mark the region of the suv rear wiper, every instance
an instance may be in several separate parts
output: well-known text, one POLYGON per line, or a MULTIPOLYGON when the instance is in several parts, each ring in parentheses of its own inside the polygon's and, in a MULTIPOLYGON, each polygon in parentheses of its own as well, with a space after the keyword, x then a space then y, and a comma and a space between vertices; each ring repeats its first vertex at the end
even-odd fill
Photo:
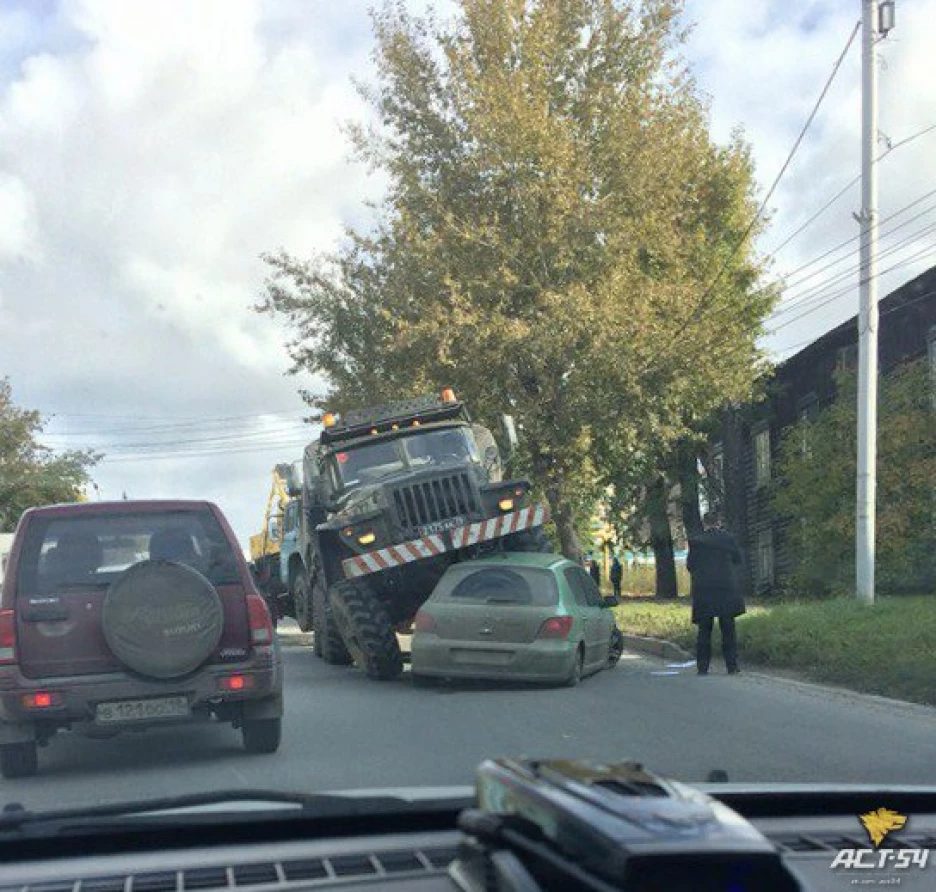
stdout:
MULTIPOLYGON (((191 810, 193 815, 198 815, 201 808, 217 805, 232 805, 231 815, 256 814, 256 806, 272 806, 271 812, 295 812, 304 817, 345 817, 431 810, 438 806, 432 801, 413 801, 390 795, 359 796, 336 794, 311 794, 251 789, 235 790, 188 794, 169 797, 33 812, 18 803, 8 803, 0 812, 0 833, 42 827, 57 828, 61 824, 93 826, 103 819, 165 818, 167 812, 191 810), (247 805, 246 809, 238 810, 238 806, 247 805)), ((445 799, 444 808, 453 809, 453 801, 445 799)), ((216 809, 209 812, 215 819, 220 814, 216 809)))

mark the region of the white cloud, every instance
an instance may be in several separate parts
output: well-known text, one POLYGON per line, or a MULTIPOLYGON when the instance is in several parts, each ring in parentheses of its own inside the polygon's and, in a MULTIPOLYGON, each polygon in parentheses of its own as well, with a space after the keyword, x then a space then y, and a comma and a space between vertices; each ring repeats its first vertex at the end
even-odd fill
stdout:
POLYGON ((32 196, 19 178, 0 172, 0 260, 38 259, 40 252, 35 203, 32 196))

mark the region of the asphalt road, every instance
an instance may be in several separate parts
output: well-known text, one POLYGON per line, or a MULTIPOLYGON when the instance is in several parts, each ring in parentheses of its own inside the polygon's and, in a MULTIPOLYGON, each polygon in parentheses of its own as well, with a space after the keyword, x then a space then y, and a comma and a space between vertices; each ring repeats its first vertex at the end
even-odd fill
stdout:
POLYGON ((241 748, 239 734, 226 726, 192 726, 98 740, 61 735, 40 752, 40 776, 17 781, 0 781, 0 803, 16 801, 35 809, 245 787, 311 791, 347 788, 471 783, 474 766, 486 756, 512 755, 593 757, 603 759, 637 758, 656 770, 690 781, 701 781, 714 769, 726 770, 731 781, 936 782, 936 711, 753 674, 696 676, 693 668, 667 669, 661 661, 627 654, 617 669, 588 678, 575 690, 482 685, 414 689, 408 674, 393 683, 373 683, 353 668, 330 667, 314 657, 308 646, 284 646, 287 714, 282 747, 274 756, 247 755, 241 748))

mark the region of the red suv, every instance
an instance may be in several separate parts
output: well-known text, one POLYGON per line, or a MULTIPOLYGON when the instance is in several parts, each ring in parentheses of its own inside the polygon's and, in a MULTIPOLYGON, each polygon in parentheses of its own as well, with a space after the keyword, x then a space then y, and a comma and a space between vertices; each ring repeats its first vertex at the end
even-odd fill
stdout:
POLYGON ((268 608, 256 589, 232 530, 216 505, 199 501, 126 501, 52 506, 26 510, 16 530, 0 599, 0 771, 7 778, 34 775, 38 768, 37 745, 44 745, 57 730, 71 728, 93 736, 111 736, 122 730, 198 720, 220 720, 240 728, 247 751, 272 754, 280 745, 282 706, 282 667, 268 608))

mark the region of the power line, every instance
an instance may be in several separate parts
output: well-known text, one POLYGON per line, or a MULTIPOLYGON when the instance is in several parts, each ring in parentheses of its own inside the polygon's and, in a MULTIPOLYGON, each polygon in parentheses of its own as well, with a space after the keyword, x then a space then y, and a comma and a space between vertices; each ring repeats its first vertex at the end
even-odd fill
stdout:
MULTIPOLYGON (((936 290, 931 290, 899 304, 881 311, 879 316, 883 317, 911 306, 936 295, 936 290)), ((787 355, 780 361, 785 361, 801 348, 816 342, 817 338, 813 337, 785 347, 782 352, 787 355)), ((857 324, 857 317, 851 317, 849 318, 857 324)))
MULTIPOLYGON (((859 173, 817 211, 792 233, 777 247, 770 251, 769 255, 774 257, 822 215, 854 186, 860 182, 861 174, 859 173)), ((932 124, 894 144, 888 146, 882 154, 876 159, 875 163, 880 163, 888 157, 891 153, 936 129, 936 124, 932 124)))
POLYGON ((719 269, 715 277, 703 294, 687 322, 681 325, 676 337, 681 336, 689 325, 697 320, 706 307, 723 275, 761 218, 771 198, 790 165, 819 110, 829 90, 861 27, 860 19, 854 26, 843 49, 835 63, 829 76, 785 160, 768 191, 742 235, 735 244, 728 257, 719 269))
MULTIPOLYGON (((772 319, 776 319, 791 311, 806 305, 816 298, 827 292, 829 287, 833 286, 853 276, 855 269, 846 269, 834 274, 823 280, 805 289, 776 310, 772 315, 772 319)), ((930 223, 886 248, 879 256, 888 256, 916 242, 920 239, 928 235, 936 229, 936 223, 930 223)), ((892 235, 899 229, 925 214, 936 210, 935 206, 925 212, 893 229, 885 237, 892 235)), ((838 265, 841 260, 829 266, 838 265)), ((864 271, 863 265, 858 272, 864 271)))
MULTIPOLYGON (((842 296, 852 291, 854 286, 850 285, 845 288, 828 295, 825 299, 794 317, 770 329, 766 330, 765 334, 771 335, 828 305, 842 296)), ((881 271, 880 276, 915 262, 923 257, 936 252, 936 245, 930 244, 915 254, 881 271)))

